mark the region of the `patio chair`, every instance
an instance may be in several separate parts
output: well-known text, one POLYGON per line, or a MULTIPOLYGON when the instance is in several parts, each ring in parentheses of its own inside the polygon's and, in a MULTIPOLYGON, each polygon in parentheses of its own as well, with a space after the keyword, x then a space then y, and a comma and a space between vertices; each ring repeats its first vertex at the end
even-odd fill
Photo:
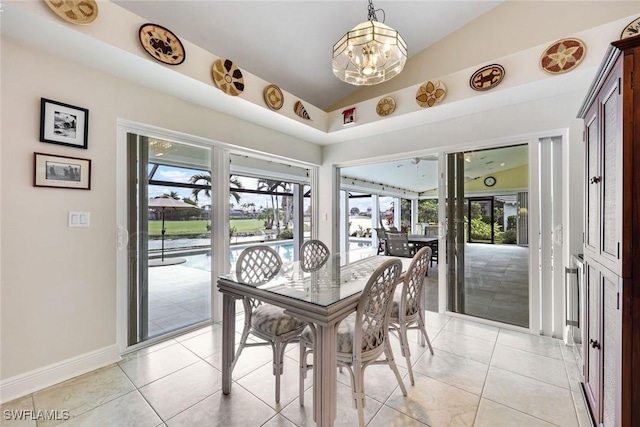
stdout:
POLYGON ((408 237, 406 233, 396 232, 387 232, 386 247, 386 254, 392 256, 406 257, 410 258, 414 256, 415 252, 415 247, 408 242, 408 237))
POLYGON ((401 293, 395 293, 389 320, 389 328, 392 333, 397 336, 400 342, 402 356, 406 359, 411 385, 415 384, 410 357, 410 353, 407 330, 418 330, 421 335, 421 344, 424 348, 425 339, 432 356, 434 352, 424 324, 424 303, 423 292, 425 276, 428 271, 431 255, 431 247, 425 246, 417 252, 413 258, 407 271, 403 276, 401 293))
POLYGON ((386 237, 387 239, 386 230, 383 228, 374 228, 374 231, 375 229, 378 241, 377 255, 381 253, 385 254, 386 246, 386 237))
MULTIPOLYGON (((245 314, 244 321, 244 326, 240 342, 231 370, 233 370, 244 348, 248 347, 270 345, 273 352, 273 373, 276 378, 276 402, 280 401, 280 379, 283 369, 283 361, 286 345, 291 342, 297 341, 306 323, 290 315, 285 313, 283 309, 246 296, 243 300, 245 314), (247 342, 250 333, 264 341, 258 342, 247 342)), ((240 254, 236 263, 236 274, 238 279, 244 283, 255 285, 266 283, 278 273, 282 266, 282 259, 275 250, 267 246, 262 245, 247 248, 240 254)))
MULTIPOLYGON (((399 259, 390 259, 381 264, 372 274, 368 280, 362 292, 355 312, 340 322, 337 331, 337 353, 338 367, 348 368, 351 379, 353 401, 358 413, 360 427, 364 425, 364 407, 365 403, 364 380, 364 371, 369 365, 378 364, 388 364, 394 373, 404 396, 407 392, 396 365, 390 345, 388 323, 393 295, 403 266, 399 259), (385 353, 386 359, 378 360, 382 353, 385 353)), ((300 339, 300 405, 304 406, 304 380, 308 370, 313 367, 307 363, 308 354, 312 354, 315 337, 314 328, 308 326, 304 331, 300 339)))
POLYGON ((330 252, 327 246, 322 241, 311 239, 313 240, 308 240, 303 243, 300 248, 300 263, 302 271, 309 272, 316 271, 322 267, 326 263, 330 256, 330 252))

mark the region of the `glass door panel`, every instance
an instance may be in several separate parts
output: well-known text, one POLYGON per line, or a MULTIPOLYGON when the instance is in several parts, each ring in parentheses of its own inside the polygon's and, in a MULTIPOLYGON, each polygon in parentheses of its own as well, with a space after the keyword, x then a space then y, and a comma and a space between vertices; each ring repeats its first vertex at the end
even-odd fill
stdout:
POLYGON ((520 326, 528 327, 529 317, 529 281, 528 277, 529 259, 529 250, 526 244, 517 245, 517 194, 528 192, 528 145, 521 145, 485 150, 453 153, 447 155, 447 177, 446 200, 447 230, 446 240, 447 262, 447 307, 449 311, 520 326), (483 184, 487 176, 493 177, 494 185, 483 184))
POLYGON ((130 134, 128 138, 129 186, 129 229, 131 233, 129 259, 129 345, 133 345, 168 333, 211 320, 211 170, 211 149, 130 134))
POLYGON ((492 199, 470 199, 468 206, 468 215, 470 229, 468 243, 493 243, 493 203, 492 199))

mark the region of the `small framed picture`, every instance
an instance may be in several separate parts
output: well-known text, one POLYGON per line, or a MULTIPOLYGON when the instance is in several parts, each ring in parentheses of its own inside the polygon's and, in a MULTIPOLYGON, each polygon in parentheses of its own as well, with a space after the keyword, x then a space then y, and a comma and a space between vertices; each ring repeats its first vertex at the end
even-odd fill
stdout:
POLYGON ((58 102, 43 98, 41 98, 41 112, 40 135, 40 141, 45 142, 87 149, 88 135, 88 109, 74 106, 58 102))
POLYGON ((36 152, 34 155, 34 187, 48 187, 90 190, 91 165, 91 160, 72 157, 54 155, 36 152))

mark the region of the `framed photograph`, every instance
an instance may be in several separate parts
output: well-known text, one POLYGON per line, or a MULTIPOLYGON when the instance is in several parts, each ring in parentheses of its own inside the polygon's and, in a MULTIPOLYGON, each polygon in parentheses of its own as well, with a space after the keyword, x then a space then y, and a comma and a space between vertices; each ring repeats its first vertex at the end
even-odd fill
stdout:
POLYGON ((34 155, 34 186, 39 187, 51 187, 90 190, 91 160, 72 157, 61 156, 36 152, 34 155))
POLYGON ((74 106, 58 102, 43 98, 41 98, 41 112, 40 135, 40 141, 45 142, 87 149, 88 135, 88 109, 74 106))

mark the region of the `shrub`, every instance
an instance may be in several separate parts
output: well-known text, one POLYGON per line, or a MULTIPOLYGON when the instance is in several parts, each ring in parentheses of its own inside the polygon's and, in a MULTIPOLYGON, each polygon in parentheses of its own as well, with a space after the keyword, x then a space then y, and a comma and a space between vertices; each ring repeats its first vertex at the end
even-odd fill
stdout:
POLYGON ((504 232, 502 238, 503 236, 502 242, 506 244, 515 244, 517 241, 516 230, 508 230, 504 232))
POLYGON ((479 218, 471 219, 471 240, 491 240, 491 226, 483 221, 483 220, 479 218))
POLYGON ((507 217, 507 231, 510 230, 515 230, 516 228, 516 223, 517 217, 516 215, 512 215, 507 217))
POLYGON ((277 238, 280 239, 293 239, 293 231, 290 229, 284 229, 278 234, 277 238))

